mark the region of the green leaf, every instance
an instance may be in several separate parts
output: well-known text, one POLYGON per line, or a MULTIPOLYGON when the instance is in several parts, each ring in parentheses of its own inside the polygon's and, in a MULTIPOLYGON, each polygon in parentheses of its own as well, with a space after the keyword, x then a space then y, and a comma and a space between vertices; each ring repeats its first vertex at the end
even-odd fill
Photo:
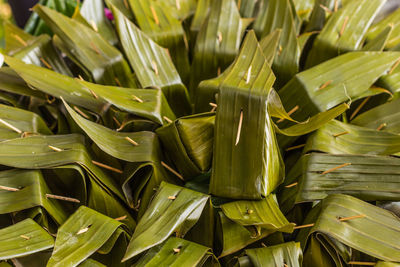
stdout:
POLYGON ((259 15, 256 20, 253 27, 259 37, 264 37, 277 29, 282 29, 282 30, 279 42, 279 48, 281 51, 276 55, 272 68, 277 77, 277 86, 280 88, 298 72, 299 68, 300 51, 297 39, 297 32, 295 22, 296 15, 294 11, 292 4, 290 0, 275 0, 269 1, 263 0, 263 5, 259 15))
POLYGON ((10 68, 8 67, 4 67, 4 66, 0 68, 0 90, 10 93, 19 94, 26 96, 31 96, 39 98, 45 99, 45 95, 41 92, 37 90, 33 90, 30 88, 28 86, 22 78, 18 76, 18 74, 10 68))
POLYGON ((94 29, 97 32, 112 45, 117 45, 118 41, 117 35, 110 22, 105 15, 104 9, 104 5, 103 1, 99 0, 95 0, 93 1, 87 1, 83 2, 80 12, 82 16, 94 29))
POLYGON ((102 113, 108 109, 110 103, 124 111, 132 113, 138 116, 142 116, 163 125, 163 116, 167 116, 171 119, 175 118, 169 106, 160 90, 140 89, 132 89, 109 86, 105 86, 91 83, 59 74, 50 70, 36 66, 26 64, 16 59, 10 57, 6 57, 6 62, 31 86, 58 98, 63 97, 67 102, 84 107, 96 113, 102 113))
POLYGON ((247 249, 245 251, 253 265, 253 266, 257 267, 280 266, 284 264, 295 267, 302 267, 302 251, 300 247, 300 243, 289 242, 278 245, 263 248, 247 249))
POLYGON ((345 195, 335 194, 329 196, 323 200, 320 207, 316 211, 320 210, 318 215, 310 214, 311 217, 316 218, 314 226, 310 229, 302 229, 298 237, 302 243, 302 247, 306 246, 304 237, 310 237, 315 234, 322 234, 328 238, 339 242, 356 250, 382 260, 398 262, 400 259, 400 252, 398 248, 398 241, 400 237, 400 219, 390 212, 353 197, 345 195), (353 216, 360 216, 350 220, 340 221, 339 218, 347 218, 353 216), (371 231, 371 229, 379 229, 379 231, 371 231))
POLYGON ((350 195, 366 201, 391 200, 400 200, 400 195, 398 191, 398 179, 400 167, 400 161, 396 158, 384 156, 360 155, 334 155, 318 153, 313 153, 302 156, 302 174, 299 180, 298 191, 296 199, 296 203, 305 202, 310 202, 324 199, 329 195, 338 193, 350 195), (331 172, 324 174, 323 173, 344 164, 348 165, 331 172))
POLYGON ((371 26, 366 35, 367 41, 368 42, 374 39, 375 39, 385 31, 387 31, 388 26, 392 25, 393 27, 393 31, 385 47, 389 49, 393 49, 397 47, 400 43, 399 34, 400 34, 400 30, 398 26, 400 23, 400 10, 398 9, 377 23, 371 26))
POLYGON ((341 122, 334 120, 323 126, 310 136, 304 149, 305 153, 309 151, 320 151, 335 154, 357 154, 392 155, 400 152, 400 136, 392 133, 378 131, 341 122), (342 134, 342 135, 334 137, 338 134, 342 134))
POLYGON ((38 5, 33 8, 41 17, 57 36, 62 43, 64 52, 79 66, 90 73, 92 77, 97 83, 109 85, 117 85, 136 88, 136 83, 132 76, 131 72, 127 63, 120 52, 116 48, 112 46, 96 32, 82 24, 59 13, 44 6, 38 5))
MULTIPOLYGON (((0 118, 3 122, 0 123, 0 130, 6 130, 5 132, 9 134, 14 133, 14 138, 18 138, 24 133, 35 133, 47 135, 51 135, 52 133, 45 123, 42 118, 35 113, 22 109, 12 107, 5 105, 0 104, 0 118), (9 126, 11 126, 17 129, 14 130, 9 126), (16 132, 18 129, 20 133, 16 132), (5 121, 8 125, 4 124, 5 121)), ((0 138, 2 139, 3 135, 2 133, 0 138)), ((5 139, 11 139, 10 137, 5 139)))
POLYGON ((142 131, 142 132, 129 133, 117 132, 82 117, 76 112, 64 101, 64 105, 73 119, 86 134, 105 152, 116 158, 131 162, 142 162, 153 161, 156 154, 158 154, 159 146, 157 137, 154 133, 142 131), (133 140, 136 144, 131 143, 133 140))
POLYGON ((5 214, 19 211, 38 206, 42 206, 53 219, 56 223, 60 225, 67 219, 68 215, 65 208, 61 205, 59 200, 51 199, 47 198, 47 194, 52 194, 40 171, 36 170, 19 170, 15 169, 15 170, 0 171, 0 185, 16 189, 19 190, 14 192, 2 190, 0 192, 0 203, 4 203, 0 207, 0 214, 5 214))
POLYGON ((291 116, 299 121, 304 121, 310 116, 317 114, 318 112, 325 111, 342 103, 349 100, 355 100, 370 95, 378 94, 377 92, 369 89, 378 78, 387 73, 400 56, 400 53, 392 52, 351 52, 334 58, 314 67, 310 69, 299 73, 283 88, 279 92, 283 105, 289 111, 298 105, 298 111, 291 116), (375 68, 370 68, 368 64, 372 64, 375 68))
POLYGON ((362 50, 367 51, 383 51, 393 31, 393 27, 392 25, 388 25, 382 32, 373 39, 369 40, 366 45, 365 44, 362 50))
POLYGON ((57 235, 52 255, 48 262, 47 266, 75 266, 82 262, 104 246, 110 239, 113 240, 111 247, 115 244, 119 235, 127 235, 126 231, 118 231, 118 228, 122 227, 122 224, 118 221, 103 215, 93 210, 83 206, 81 206, 59 229, 57 235))
POLYGON ((142 218, 140 219, 130 242, 123 260, 123 262, 163 242, 176 230, 181 234, 185 234, 197 221, 209 197, 209 196, 201 193, 163 182, 157 192, 142 218))
POLYGON ((214 149, 212 175, 210 183, 210 191, 213 195, 236 199, 260 199, 274 190, 283 181, 283 167, 271 119, 267 109, 268 95, 275 78, 266 60, 253 32, 249 32, 244 42, 240 55, 227 76, 220 86, 220 91, 218 97, 218 105, 215 126, 214 149))
POLYGON ((239 51, 240 45, 240 41, 243 37, 246 29, 251 20, 247 19, 241 19, 237 6, 234 0, 224 0, 220 1, 211 1, 210 14, 204 22, 197 37, 194 49, 194 57, 192 65, 191 86, 191 97, 197 98, 197 93, 196 89, 199 83, 203 80, 209 79, 217 76, 219 70, 224 71, 234 60, 239 51))
MULTIPOLYGON (((189 63, 187 38, 182 26, 182 22, 174 16, 174 10, 176 10, 176 5, 171 6, 166 4, 167 0, 163 1, 132 0, 128 0, 130 4, 132 12, 134 13, 135 19, 140 29, 161 46, 167 48, 176 67, 184 82, 188 81, 190 67, 189 63)), ((178 1, 183 3, 185 1, 180 0, 178 1)), ((158 70, 162 70, 160 66, 158 70)))
POLYGON ((209 170, 211 163, 214 132, 214 123, 215 117, 213 113, 203 113, 184 117, 182 117, 175 121, 160 128, 156 131, 162 142, 165 149, 171 157, 180 174, 186 179, 193 178, 209 170))
POLYGON ((175 266, 203 266, 207 261, 211 262, 213 260, 213 256, 209 248, 203 246, 180 238, 170 237, 166 242, 158 246, 152 248, 141 258, 132 266, 156 266, 160 265, 175 266))
POLYGON ((26 220, 5 228, 0 229, 0 260, 9 259, 29 255, 52 248, 54 246, 54 242, 53 237, 49 234, 35 222, 31 219, 26 219, 26 220))
POLYGON ((190 113, 191 108, 189 102, 189 98, 187 90, 183 84, 167 50, 158 45, 142 32, 120 12, 117 8, 113 7, 112 9, 115 17, 117 29, 121 40, 122 45, 132 67, 139 81, 143 88, 156 88, 161 89, 164 94, 178 116, 190 113))
POLYGON ((337 11, 333 13, 320 33, 315 40, 312 48, 307 58, 306 67, 309 68, 338 55, 351 51, 358 50, 361 48, 364 37, 378 12, 383 5, 385 1, 377 0, 364 0, 360 1, 356 0, 352 0, 337 11))
POLYGON ((397 99, 371 109, 361 114, 351 121, 351 125, 352 124, 373 129, 376 129, 382 125, 385 126, 380 130, 396 133, 400 133, 400 124, 399 126, 400 114, 398 108, 400 101, 399 99, 397 99))
POLYGON ((258 201, 250 201, 244 200, 231 202, 224 204, 220 206, 226 217, 235 222, 243 226, 251 226, 260 227, 267 230, 271 232, 278 231, 292 233, 294 224, 289 223, 280 210, 275 196, 274 194, 269 194, 267 198, 258 201))

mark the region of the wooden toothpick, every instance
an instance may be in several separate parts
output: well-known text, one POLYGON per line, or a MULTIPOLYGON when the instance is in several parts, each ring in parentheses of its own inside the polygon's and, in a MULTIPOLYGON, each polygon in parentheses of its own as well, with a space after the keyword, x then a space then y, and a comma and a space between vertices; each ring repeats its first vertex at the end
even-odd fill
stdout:
POLYGON ((129 142, 135 146, 136 146, 140 145, 135 141, 130 138, 131 137, 126 136, 125 139, 129 142))
POLYGON ((387 126, 387 123, 384 123, 380 124, 376 130, 379 131, 383 129, 383 128, 387 126))
POLYGON ((18 133, 18 134, 22 134, 22 131, 10 124, 2 119, 0 119, 0 123, 4 125, 14 131, 18 133))
POLYGON ((182 175, 176 171, 171 167, 165 163, 166 162, 161 161, 161 165, 176 176, 183 181, 184 181, 184 179, 182 175))
POLYGON ((24 47, 28 46, 27 42, 22 39, 21 37, 16 34, 12 34, 12 35, 14 38, 15 39, 19 42, 24 46, 26 46, 24 47))
POLYGON ((305 147, 306 144, 301 144, 299 145, 287 148, 286 151, 289 151, 304 147, 305 147))
POLYGON ((98 28, 94 20, 91 20, 90 22, 93 29, 97 32, 98 32, 98 28))
POLYGON ((172 123, 173 121, 167 117, 165 116, 163 116, 163 119, 169 123, 172 123))
POLYGON ((134 100, 140 103, 143 103, 144 101, 135 95, 133 95, 131 96, 135 99, 134 100))
POLYGON ((218 42, 220 44, 221 44, 223 39, 222 34, 219 30, 217 34, 218 42))
POLYGON ((115 218, 115 220, 120 221, 125 220, 127 217, 127 215, 122 216, 117 218, 115 218))
POLYGON ((26 240, 29 240, 31 238, 28 236, 24 235, 20 235, 20 237, 26 240))
POLYGON ((358 215, 346 217, 339 218, 339 221, 343 222, 344 221, 352 220, 355 219, 364 218, 367 216, 364 214, 360 214, 362 215, 358 215))
POLYGON ((46 198, 49 198, 65 201, 77 203, 81 203, 79 202, 81 201, 75 198, 72 198, 68 197, 55 195, 51 194, 46 194, 46 198))
POLYGON ((369 96, 363 100, 361 104, 357 107, 355 111, 351 114, 350 119, 351 120, 355 117, 362 108, 368 101, 371 97, 372 96, 369 96))
POLYGON ((399 66, 400 62, 400 57, 391 68, 389 72, 388 71, 388 75, 392 74, 395 69, 399 66))
POLYGON ((0 184, 0 190, 3 190, 12 192, 16 192, 20 190, 21 189, 15 188, 14 188, 6 186, 1 186, 0 184))
POLYGON ((171 200, 175 200, 176 198, 176 196, 169 196, 168 199, 171 200))
POLYGON ((243 120, 243 110, 241 110, 240 113, 239 121, 238 126, 237 134, 235 144, 235 146, 239 143, 240 139, 241 131, 243 120))
POLYGON ((152 68, 156 76, 157 75, 159 74, 157 65, 155 61, 153 60, 151 63, 152 68))
POLYGON ((329 86, 333 81, 334 80, 329 80, 327 81, 318 88, 318 90, 321 90, 329 86))
POLYGON ((348 22, 349 18, 349 16, 346 16, 342 25, 340 32, 339 31, 339 36, 342 36, 344 32, 348 22))
MULTIPOLYGON (((297 104, 295 107, 290 110, 287 114, 290 116, 291 115, 299 109, 299 107, 297 104)), ((280 119, 276 122, 279 123, 280 123, 284 121, 286 119, 281 118, 283 119, 280 119)))
POLYGON ((333 137, 337 137, 348 134, 350 133, 347 131, 345 131, 337 134, 333 134, 333 137))
POLYGON ((351 265, 358 265, 371 266, 375 266, 376 264, 376 262, 365 262, 355 261, 351 261, 346 264, 351 265))
POLYGON ((99 54, 100 56, 100 51, 96 45, 92 42, 90 42, 90 44, 93 49, 96 53, 97 54, 99 54))
POLYGON ((43 58, 41 57, 39 58, 40 60, 47 68, 52 69, 53 69, 52 66, 43 58))
POLYGON ((247 72, 246 80, 246 84, 248 84, 250 82, 251 74, 252 66, 250 66, 247 72))
POLYGON ((175 3, 176 1, 176 6, 179 11, 181 8, 180 4, 180 0, 176 0, 175 3))
POLYGON ((87 119, 89 119, 91 118, 76 106, 74 106, 74 110, 76 111, 81 115, 87 119))
POLYGON ((328 173, 332 172, 338 169, 351 165, 351 163, 345 163, 343 164, 338 166, 323 172, 323 173, 320 174, 324 175, 328 173))
POLYGON ((298 185, 298 182, 296 182, 285 186, 285 188, 290 188, 298 185))
POLYGON ((159 20, 156 12, 153 6, 151 5, 150 7, 154 20, 157 25, 159 25, 159 20))
POLYGON ((293 228, 294 230, 299 229, 305 228, 312 227, 316 224, 312 223, 310 224, 303 225, 297 226, 296 226, 293 228))
POLYGON ((329 14, 333 12, 327 7, 321 4, 320 5, 320 6, 323 10, 329 14))
POLYGON ((98 166, 109 170, 117 173, 122 174, 123 172, 123 171, 118 169, 102 163, 92 160, 92 163, 98 166))
POLYGON ((63 150, 54 146, 48 145, 49 148, 57 152, 59 152, 63 151, 63 150))

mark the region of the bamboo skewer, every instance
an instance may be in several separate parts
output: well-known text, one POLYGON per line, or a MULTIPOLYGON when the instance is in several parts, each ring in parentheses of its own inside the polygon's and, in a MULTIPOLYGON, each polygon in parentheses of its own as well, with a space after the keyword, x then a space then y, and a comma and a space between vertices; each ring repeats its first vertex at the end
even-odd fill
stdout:
POLYGON ((176 171, 168 165, 165 162, 161 161, 161 165, 169 171, 179 178, 183 181, 184 181, 184 180, 183 176, 176 171))
POLYGON ((235 146, 239 143, 241 134, 241 130, 243 121, 243 110, 241 110, 239 120, 237 134, 235 144, 235 146))
POLYGON ((324 175, 328 173, 332 172, 341 168, 351 165, 351 163, 345 163, 343 164, 338 166, 331 169, 325 171, 320 174, 324 175))
POLYGON ((68 197, 55 195, 51 194, 46 194, 46 198, 49 198, 65 201, 77 203, 81 203, 79 202, 81 201, 75 198, 68 197))

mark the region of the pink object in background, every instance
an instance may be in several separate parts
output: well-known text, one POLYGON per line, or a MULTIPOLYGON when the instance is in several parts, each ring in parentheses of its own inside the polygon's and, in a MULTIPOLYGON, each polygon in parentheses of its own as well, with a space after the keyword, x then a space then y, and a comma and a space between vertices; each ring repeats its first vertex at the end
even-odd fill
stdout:
POLYGON ((112 13, 108 8, 104 8, 104 10, 106 17, 110 20, 114 20, 113 14, 112 13))

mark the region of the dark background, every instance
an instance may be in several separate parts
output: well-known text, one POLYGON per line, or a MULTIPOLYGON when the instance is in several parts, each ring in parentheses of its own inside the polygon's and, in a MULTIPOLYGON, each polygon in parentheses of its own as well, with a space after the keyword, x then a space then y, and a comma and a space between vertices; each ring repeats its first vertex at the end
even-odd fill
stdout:
POLYGON ((38 1, 39 0, 10 0, 8 1, 12 9, 15 20, 18 26, 22 28, 25 24, 29 17, 31 13, 29 9, 35 5, 38 1))

